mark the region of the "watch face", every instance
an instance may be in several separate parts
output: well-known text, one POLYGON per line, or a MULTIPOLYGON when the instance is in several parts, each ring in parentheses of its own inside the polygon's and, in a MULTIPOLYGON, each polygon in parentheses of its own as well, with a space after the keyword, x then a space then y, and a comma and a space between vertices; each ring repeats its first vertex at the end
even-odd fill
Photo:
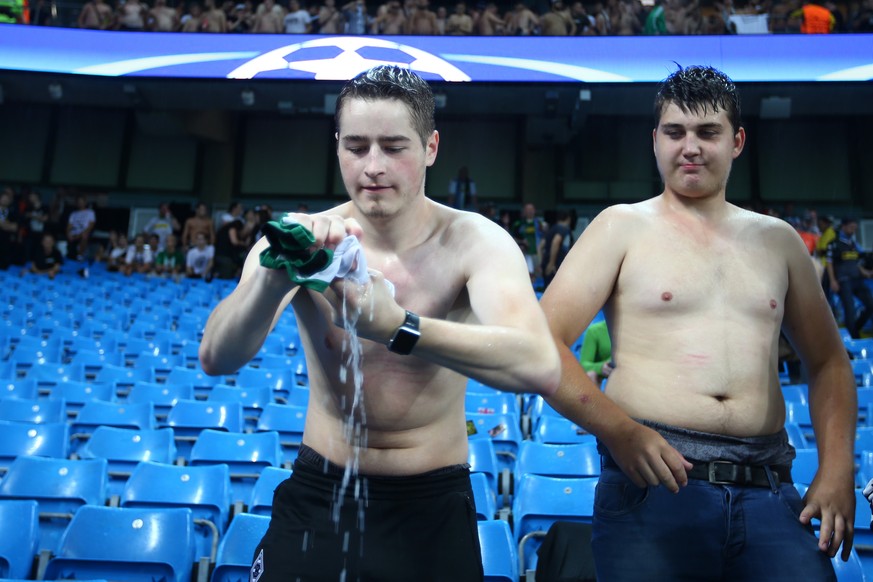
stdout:
POLYGON ((396 353, 405 355, 410 353, 414 347, 420 335, 419 332, 401 326, 396 332, 390 344, 390 350, 396 353))

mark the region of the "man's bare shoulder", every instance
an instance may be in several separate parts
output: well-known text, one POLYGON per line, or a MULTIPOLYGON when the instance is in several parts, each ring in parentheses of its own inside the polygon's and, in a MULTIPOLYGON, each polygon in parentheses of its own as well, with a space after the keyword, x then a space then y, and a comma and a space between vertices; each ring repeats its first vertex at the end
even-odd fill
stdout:
POLYGON ((772 242, 785 242, 799 240, 799 236, 789 223, 779 218, 732 206, 732 220, 739 228, 744 238, 754 234, 765 238, 772 242))
POLYGON ((478 213, 455 209, 432 201, 434 213, 438 222, 445 226, 444 235, 449 241, 459 241, 464 244, 484 242, 495 238, 499 240, 505 238, 512 240, 508 233, 497 223, 478 213))
POLYGON ((589 227, 612 230, 616 227, 626 228, 631 227, 639 227, 653 220, 658 215, 658 206, 651 199, 646 201, 630 204, 618 204, 607 207, 596 216, 589 227))

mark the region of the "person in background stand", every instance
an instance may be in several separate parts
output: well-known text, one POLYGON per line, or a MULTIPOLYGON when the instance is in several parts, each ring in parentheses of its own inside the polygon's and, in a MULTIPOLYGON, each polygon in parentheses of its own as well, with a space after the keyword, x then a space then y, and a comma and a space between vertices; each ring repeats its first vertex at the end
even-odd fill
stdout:
POLYGON ((547 288, 570 249, 573 242, 571 227, 572 218, 569 212, 565 210, 558 210, 556 214, 556 223, 550 227, 544 238, 541 267, 544 279, 544 287, 547 288))
POLYGON ((873 271, 865 268, 862 262, 862 253, 855 237, 858 224, 856 218, 848 217, 842 220, 837 237, 827 246, 826 265, 831 291, 839 297, 843 309, 844 323, 852 338, 860 338, 861 330, 873 314, 873 294, 863 279, 873 278, 873 271), (861 312, 857 313, 855 302, 856 296, 862 304, 861 312))
POLYGON ((49 279, 54 279, 60 271, 63 261, 62 255, 56 246, 56 242, 53 235, 49 233, 44 233, 41 237, 41 246, 34 250, 34 255, 29 270, 30 273, 40 275, 47 275, 49 279))
POLYGON ((459 170, 457 177, 451 180, 449 186, 449 206, 456 209, 462 210, 477 211, 478 207, 476 184, 474 180, 469 176, 469 170, 467 166, 463 166, 459 170))

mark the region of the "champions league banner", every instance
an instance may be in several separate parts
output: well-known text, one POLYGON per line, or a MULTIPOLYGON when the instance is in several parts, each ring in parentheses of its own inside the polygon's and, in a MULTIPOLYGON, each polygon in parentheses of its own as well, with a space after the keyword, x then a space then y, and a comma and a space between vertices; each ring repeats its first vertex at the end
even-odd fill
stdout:
POLYGON ((676 63, 710 65, 727 72, 736 82, 785 82, 870 81, 873 77, 873 34, 620 37, 550 37, 402 36, 390 37, 360 36, 148 33, 83 30, 0 24, 0 69, 100 76, 253 79, 346 80, 376 64, 396 64, 413 69, 429 81, 462 82, 628 83, 659 82, 676 69, 676 63))

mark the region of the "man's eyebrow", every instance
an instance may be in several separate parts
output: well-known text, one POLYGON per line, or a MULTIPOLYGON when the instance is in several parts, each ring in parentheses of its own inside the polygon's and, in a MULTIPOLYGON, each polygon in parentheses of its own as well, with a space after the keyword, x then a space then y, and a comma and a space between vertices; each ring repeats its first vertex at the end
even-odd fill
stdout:
MULTIPOLYGON (((382 142, 407 142, 412 140, 408 136, 400 135, 390 135, 386 136, 378 136, 375 141, 382 142)), ((366 142, 371 140, 368 136, 356 135, 351 134, 342 137, 341 142, 366 142)))
POLYGON ((685 124, 677 123, 665 123, 661 125, 662 129, 667 130, 682 129, 680 130, 691 129, 697 130, 704 129, 720 129, 725 126, 719 122, 708 122, 696 125, 686 126, 685 124))

